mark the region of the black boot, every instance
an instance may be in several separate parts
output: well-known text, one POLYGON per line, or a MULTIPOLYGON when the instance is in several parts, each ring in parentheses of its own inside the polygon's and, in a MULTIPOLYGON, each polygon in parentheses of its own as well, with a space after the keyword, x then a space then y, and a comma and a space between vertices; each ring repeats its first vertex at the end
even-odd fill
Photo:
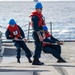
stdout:
POLYGON ((35 58, 32 63, 32 65, 44 65, 44 63, 39 61, 39 59, 37 58, 35 58))
POLYGON ((20 58, 17 58, 17 63, 20 63, 20 58))
POLYGON ((32 61, 29 56, 28 59, 29 63, 32 63, 32 61))
POLYGON ((62 58, 58 59, 57 63, 58 62, 59 63, 65 63, 67 62, 63 59, 62 58))

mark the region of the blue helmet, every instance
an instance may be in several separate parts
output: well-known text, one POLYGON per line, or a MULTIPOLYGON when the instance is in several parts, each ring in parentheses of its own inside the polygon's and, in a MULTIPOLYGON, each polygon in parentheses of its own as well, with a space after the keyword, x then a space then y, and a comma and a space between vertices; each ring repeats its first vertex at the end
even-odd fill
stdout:
POLYGON ((35 9, 39 8, 43 8, 42 4, 40 2, 36 3, 35 8, 35 9))
POLYGON ((43 30, 47 31, 48 30, 47 26, 43 26, 43 30))
POLYGON ((16 23, 14 19, 10 19, 9 24, 10 25, 15 25, 16 23))

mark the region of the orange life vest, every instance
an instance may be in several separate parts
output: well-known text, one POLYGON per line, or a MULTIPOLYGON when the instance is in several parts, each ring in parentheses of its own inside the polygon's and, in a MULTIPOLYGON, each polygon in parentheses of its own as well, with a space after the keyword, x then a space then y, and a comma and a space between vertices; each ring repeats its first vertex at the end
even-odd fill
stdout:
POLYGON ((10 32, 10 37, 14 37, 12 38, 17 37, 17 38, 21 37, 20 31, 18 25, 16 25, 13 27, 9 25, 7 28, 10 32))
MULTIPOLYGON (((34 12, 31 13, 30 17, 35 16, 37 16, 39 18, 39 22, 38 23, 39 27, 42 26, 46 25, 45 24, 45 21, 43 19, 43 15, 40 13, 34 11, 34 12)), ((33 26, 33 25, 32 21, 30 24, 33 26)))
MULTIPOLYGON (((49 38, 47 39, 51 38, 51 34, 49 32, 44 34, 44 39, 47 38, 49 38)), ((42 45, 43 47, 48 46, 50 46, 50 44, 46 43, 42 43, 42 45)))
POLYGON ((45 33, 45 38, 49 38, 50 37, 51 39, 51 35, 48 31, 48 33, 45 33))

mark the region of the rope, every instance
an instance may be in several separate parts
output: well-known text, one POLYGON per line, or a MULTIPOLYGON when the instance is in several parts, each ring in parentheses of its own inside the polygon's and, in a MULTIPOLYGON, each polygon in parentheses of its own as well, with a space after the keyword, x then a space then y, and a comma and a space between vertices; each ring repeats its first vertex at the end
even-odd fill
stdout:
POLYGON ((20 27, 22 27, 22 28, 27 26, 28 24, 29 23, 26 24, 20 27))
POLYGON ((5 29, 7 28, 0 25, 1 28, 5 29))

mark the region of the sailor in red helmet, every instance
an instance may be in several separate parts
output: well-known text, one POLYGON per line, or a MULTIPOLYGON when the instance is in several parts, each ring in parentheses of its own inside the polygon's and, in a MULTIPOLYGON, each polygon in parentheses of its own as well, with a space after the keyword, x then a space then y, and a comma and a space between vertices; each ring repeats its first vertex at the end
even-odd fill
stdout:
POLYGON ((31 25, 33 29, 33 37, 35 45, 34 59, 32 63, 32 65, 43 65, 45 64, 38 59, 41 57, 42 46, 43 38, 43 27, 45 24, 44 18, 42 14, 42 11, 43 7, 41 3, 39 2, 35 4, 35 10, 33 12, 32 11, 30 16, 31 18, 31 25))
POLYGON ((54 57, 58 59, 57 62, 66 62, 61 56, 61 46, 60 45, 64 44, 58 40, 51 35, 48 31, 48 30, 47 26, 43 26, 44 32, 44 38, 42 46, 43 46, 43 52, 52 54, 54 57))
POLYGON ((31 63, 32 62, 30 58, 31 58, 32 54, 31 56, 31 51, 29 49, 26 45, 25 43, 26 41, 24 33, 20 26, 18 25, 17 24, 14 19, 10 19, 9 24, 5 33, 7 39, 12 39, 15 44, 14 45, 16 46, 17 50, 16 49, 17 53, 17 62, 20 63, 21 51, 21 47, 25 52, 26 56, 28 59, 29 63, 31 63), (20 39, 21 39, 21 40, 20 41, 20 39))

